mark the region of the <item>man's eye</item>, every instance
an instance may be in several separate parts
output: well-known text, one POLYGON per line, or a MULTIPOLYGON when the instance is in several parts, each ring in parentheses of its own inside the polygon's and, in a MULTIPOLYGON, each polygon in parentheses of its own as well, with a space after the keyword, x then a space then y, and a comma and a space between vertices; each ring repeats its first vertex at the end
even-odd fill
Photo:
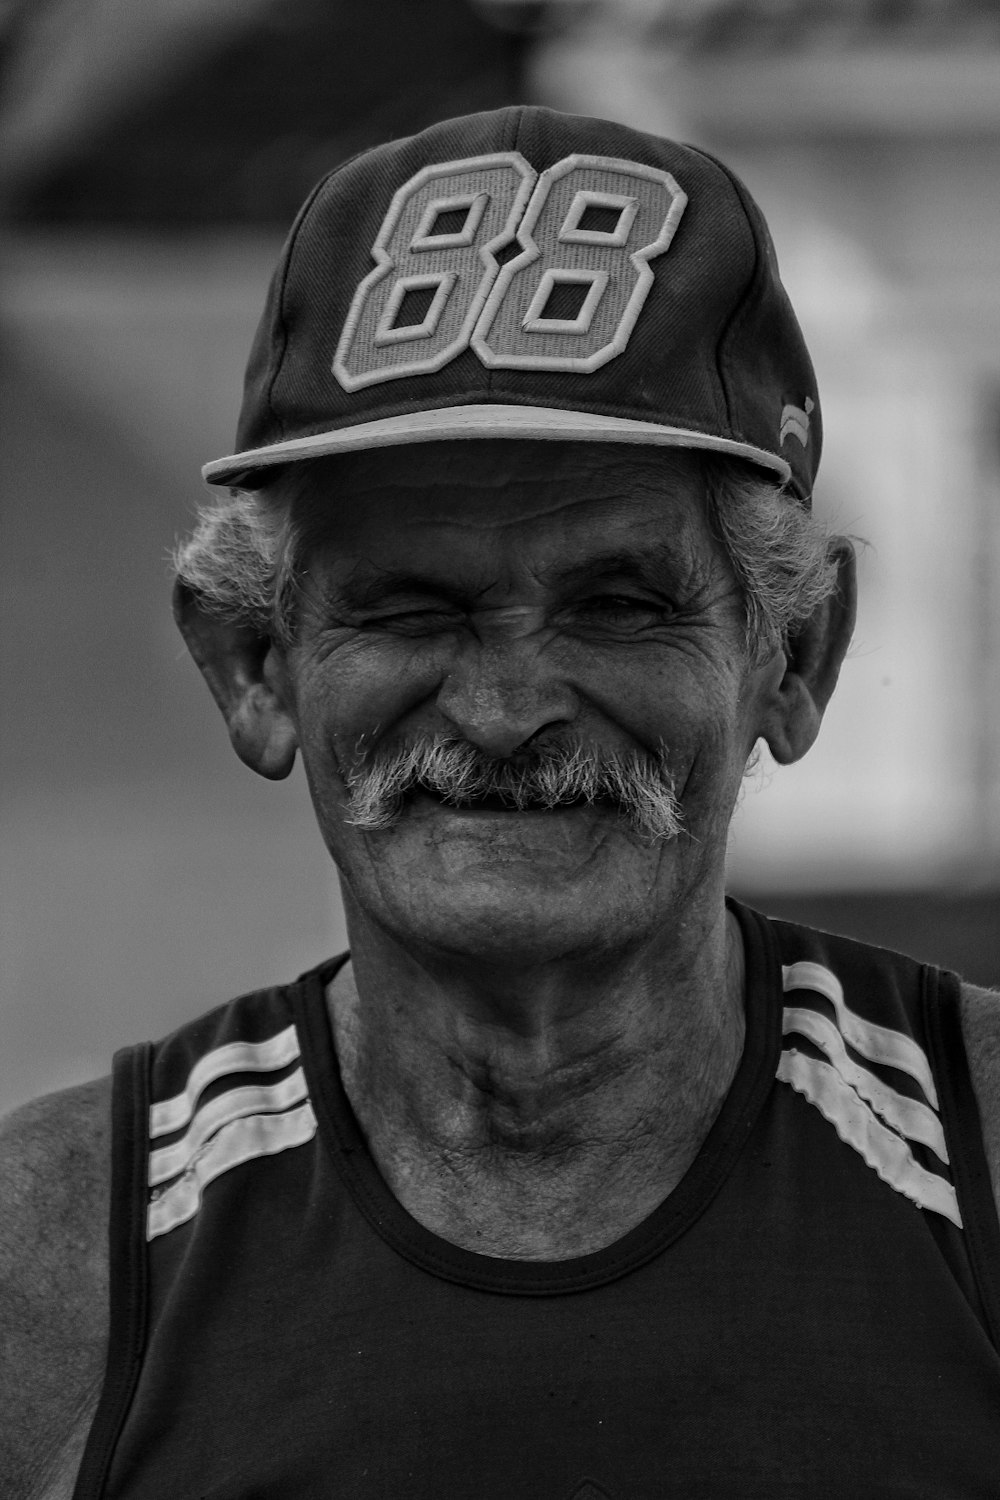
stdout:
POLYGON ((443 608, 426 607, 397 611, 392 613, 371 617, 364 621, 363 628, 393 631, 415 631, 439 629, 455 620, 455 612, 443 608))
POLYGON ((638 623, 651 620, 661 621, 670 615, 669 609, 651 601, 630 596, 616 595, 600 595, 583 600, 581 607, 587 613, 606 620, 610 623, 638 623))

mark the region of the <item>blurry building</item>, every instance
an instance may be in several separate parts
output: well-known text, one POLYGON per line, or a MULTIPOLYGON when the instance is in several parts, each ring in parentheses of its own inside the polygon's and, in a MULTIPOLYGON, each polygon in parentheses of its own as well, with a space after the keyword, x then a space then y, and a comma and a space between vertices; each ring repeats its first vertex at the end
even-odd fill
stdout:
POLYGON ((732 838, 732 883, 752 900, 898 945, 987 981, 1000 969, 1000 201, 1000 16, 992 0, 427 0, 240 0, 18 0, 0 7, 0 181, 6 218, 0 289, 0 460, 3 488, 3 910, 0 1106, 107 1068, 111 1046, 157 1033, 250 984, 286 978, 344 943, 334 876, 313 827, 302 780, 265 785, 239 765, 169 618, 168 548, 190 522, 202 461, 230 449, 243 363, 280 239, 311 182, 354 150, 452 113, 526 99, 629 121, 716 150, 739 171, 763 206, 817 366, 828 434, 817 505, 838 526, 864 538, 859 634, 818 746, 800 766, 751 777, 732 838))

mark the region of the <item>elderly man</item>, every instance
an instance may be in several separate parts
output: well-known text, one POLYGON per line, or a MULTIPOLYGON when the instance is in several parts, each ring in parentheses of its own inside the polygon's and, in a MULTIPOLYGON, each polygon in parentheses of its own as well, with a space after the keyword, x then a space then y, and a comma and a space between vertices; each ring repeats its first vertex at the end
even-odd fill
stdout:
POLYGON ((340 875, 351 950, 290 985, 253 992, 115 1060, 114 1078, 41 1101, 8 1121, 3 1146, 3 1495, 113 1500, 377 1497, 634 1500, 638 1497, 965 1497, 996 1494, 1000 1469, 999 1241, 991 1185, 1000 1182, 1000 1030, 993 998, 907 958, 768 919, 725 898, 726 833, 748 760, 761 739, 780 763, 796 761, 814 741, 851 635, 854 577, 850 544, 823 535, 808 510, 821 439, 815 379, 758 209, 732 174, 704 153, 606 123, 522 107, 454 121, 361 155, 324 179, 303 210, 284 251, 250 362, 237 452, 205 470, 223 493, 179 555, 175 615, 244 762, 266 777, 283 777, 301 752, 320 830, 340 875))

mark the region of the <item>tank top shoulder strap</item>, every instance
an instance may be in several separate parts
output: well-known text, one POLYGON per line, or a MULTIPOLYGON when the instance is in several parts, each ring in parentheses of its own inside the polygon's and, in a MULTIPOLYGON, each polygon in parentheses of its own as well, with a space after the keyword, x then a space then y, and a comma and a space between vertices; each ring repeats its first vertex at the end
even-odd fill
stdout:
MULTIPOLYGON (((157 1043, 144 1043, 118 1051, 113 1062, 112 1192, 109 1231, 110 1265, 110 1331, 104 1384, 73 1494, 73 1500, 99 1500, 105 1490, 110 1463, 133 1397, 144 1359, 149 1311, 149 1255, 152 1242, 196 1213, 204 1181, 228 1165, 226 1143, 261 1109, 280 1129, 301 1128, 303 1114, 312 1115, 307 1097, 301 1100, 301 1045, 290 998, 294 985, 251 991, 187 1023, 157 1043)), ((247 1159, 244 1141, 227 1152, 232 1161, 247 1159)), ((337 965, 335 961, 321 966, 324 973, 337 965)), ((261 1149, 274 1149, 270 1139, 261 1149)))
POLYGON ((961 1025, 961 984, 957 975, 884 948, 756 914, 775 934, 780 954, 784 999, 782 1059, 778 1074, 834 1123, 842 1139, 855 1146, 884 1179, 924 1208, 942 1246, 954 1256, 959 1245, 975 1286, 980 1314, 995 1347, 1000 1349, 1000 1231, 961 1025))
POLYGON ((948 1140, 952 1143, 952 1171, 963 1213, 969 1256, 993 1345, 1000 1350, 1000 1227, 961 1022, 961 983, 954 973, 926 966, 922 972, 923 985, 922 1006, 925 1031, 939 1084, 941 1111, 948 1140))
POLYGON ((147 1301, 147 1263, 145 1238, 151 1045, 143 1043, 116 1052, 113 1062, 111 1192, 109 1226, 109 1340, 102 1391, 73 1492, 73 1500, 99 1500, 103 1493, 108 1470, 139 1377, 145 1344, 147 1301))

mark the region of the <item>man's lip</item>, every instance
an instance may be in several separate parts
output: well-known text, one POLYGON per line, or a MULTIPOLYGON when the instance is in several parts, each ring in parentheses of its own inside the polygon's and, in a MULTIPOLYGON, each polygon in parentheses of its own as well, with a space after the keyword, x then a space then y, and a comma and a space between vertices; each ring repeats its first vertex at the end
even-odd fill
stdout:
POLYGON ((495 803, 475 803, 459 806, 447 802, 442 798, 419 787, 407 795, 407 801, 436 809, 440 812, 463 817, 483 817, 503 818, 512 816, 523 817, 543 815, 554 816, 586 811, 605 811, 614 810, 610 802, 602 801, 595 802, 582 799, 549 807, 522 809, 500 806, 495 803))

